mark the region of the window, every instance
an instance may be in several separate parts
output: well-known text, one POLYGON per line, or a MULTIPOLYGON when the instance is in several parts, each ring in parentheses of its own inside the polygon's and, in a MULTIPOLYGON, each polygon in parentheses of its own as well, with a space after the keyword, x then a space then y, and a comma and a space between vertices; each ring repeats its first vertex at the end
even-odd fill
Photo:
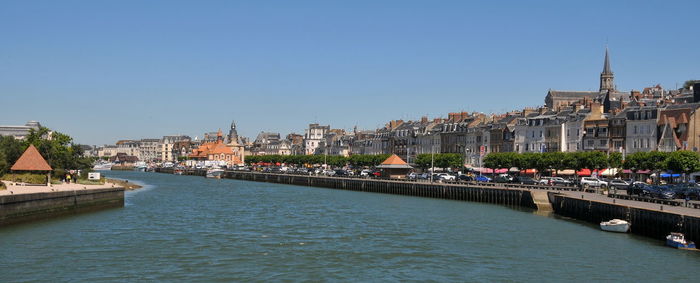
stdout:
POLYGON ((599 146, 606 146, 607 144, 607 140, 600 140, 599 144, 601 145, 599 146))
POLYGON ((634 134, 636 134, 638 133, 638 129, 636 124, 634 127, 634 132, 633 130, 634 134))
POLYGON ((587 143, 587 145, 591 147, 594 146, 594 141, 592 140, 588 140, 587 143))

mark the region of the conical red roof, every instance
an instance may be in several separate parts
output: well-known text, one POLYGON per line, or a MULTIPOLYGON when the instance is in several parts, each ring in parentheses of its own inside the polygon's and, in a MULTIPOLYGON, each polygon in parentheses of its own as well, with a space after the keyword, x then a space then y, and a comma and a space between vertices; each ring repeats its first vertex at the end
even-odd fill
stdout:
POLYGON ((41 155, 34 145, 30 145, 24 153, 20 157, 11 168, 11 170, 16 171, 50 171, 53 169, 51 167, 41 155))
POLYGON ((398 156, 396 154, 392 154, 391 156, 381 163, 381 165, 406 165, 407 163, 398 156))

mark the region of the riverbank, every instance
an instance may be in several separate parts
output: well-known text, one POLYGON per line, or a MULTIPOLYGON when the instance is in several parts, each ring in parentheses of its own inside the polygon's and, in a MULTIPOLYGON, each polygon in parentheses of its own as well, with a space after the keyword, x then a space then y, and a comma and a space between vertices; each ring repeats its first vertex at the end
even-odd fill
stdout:
POLYGON ((49 186, 41 185, 26 185, 4 182, 7 189, 0 191, 0 226, 39 219, 48 218, 64 215, 109 208, 124 207, 124 188, 112 183, 101 185, 63 184, 49 186))

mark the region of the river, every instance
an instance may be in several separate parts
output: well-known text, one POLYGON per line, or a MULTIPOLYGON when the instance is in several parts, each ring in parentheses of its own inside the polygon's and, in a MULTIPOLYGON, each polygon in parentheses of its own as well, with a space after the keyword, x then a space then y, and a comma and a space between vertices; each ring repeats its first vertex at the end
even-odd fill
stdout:
POLYGON ((109 171, 106 176, 128 179, 146 185, 142 190, 126 192, 125 207, 50 219, 0 228, 0 240, 3 254, 0 260, 0 282, 32 281, 55 282, 150 281, 208 282, 213 281, 462 281, 516 281, 520 282, 613 280, 618 281, 697 281, 700 252, 680 251, 665 247, 662 241, 633 235, 602 232, 596 226, 574 220, 536 215, 532 210, 520 210, 487 204, 233 180, 219 180, 154 173, 109 171))

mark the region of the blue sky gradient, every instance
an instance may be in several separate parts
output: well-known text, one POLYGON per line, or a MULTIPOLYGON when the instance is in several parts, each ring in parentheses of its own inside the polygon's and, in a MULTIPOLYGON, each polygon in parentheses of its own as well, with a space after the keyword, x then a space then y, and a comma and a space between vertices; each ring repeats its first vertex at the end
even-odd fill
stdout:
POLYGON ((110 144, 119 139, 136 139, 182 133, 201 137, 204 132, 227 128, 232 119, 237 121, 241 135, 254 138, 260 131, 301 132, 309 122, 317 122, 339 128, 373 129, 392 119, 419 119, 421 115, 442 116, 455 111, 503 112, 542 104, 548 89, 597 90, 606 42, 610 47, 612 67, 618 89, 627 91, 658 84, 671 89, 689 79, 700 79, 700 38, 696 35, 699 1, 578 1, 270 1, 4 1, 0 5, 0 124, 21 124, 34 119, 51 128, 72 135, 78 143, 110 144))

